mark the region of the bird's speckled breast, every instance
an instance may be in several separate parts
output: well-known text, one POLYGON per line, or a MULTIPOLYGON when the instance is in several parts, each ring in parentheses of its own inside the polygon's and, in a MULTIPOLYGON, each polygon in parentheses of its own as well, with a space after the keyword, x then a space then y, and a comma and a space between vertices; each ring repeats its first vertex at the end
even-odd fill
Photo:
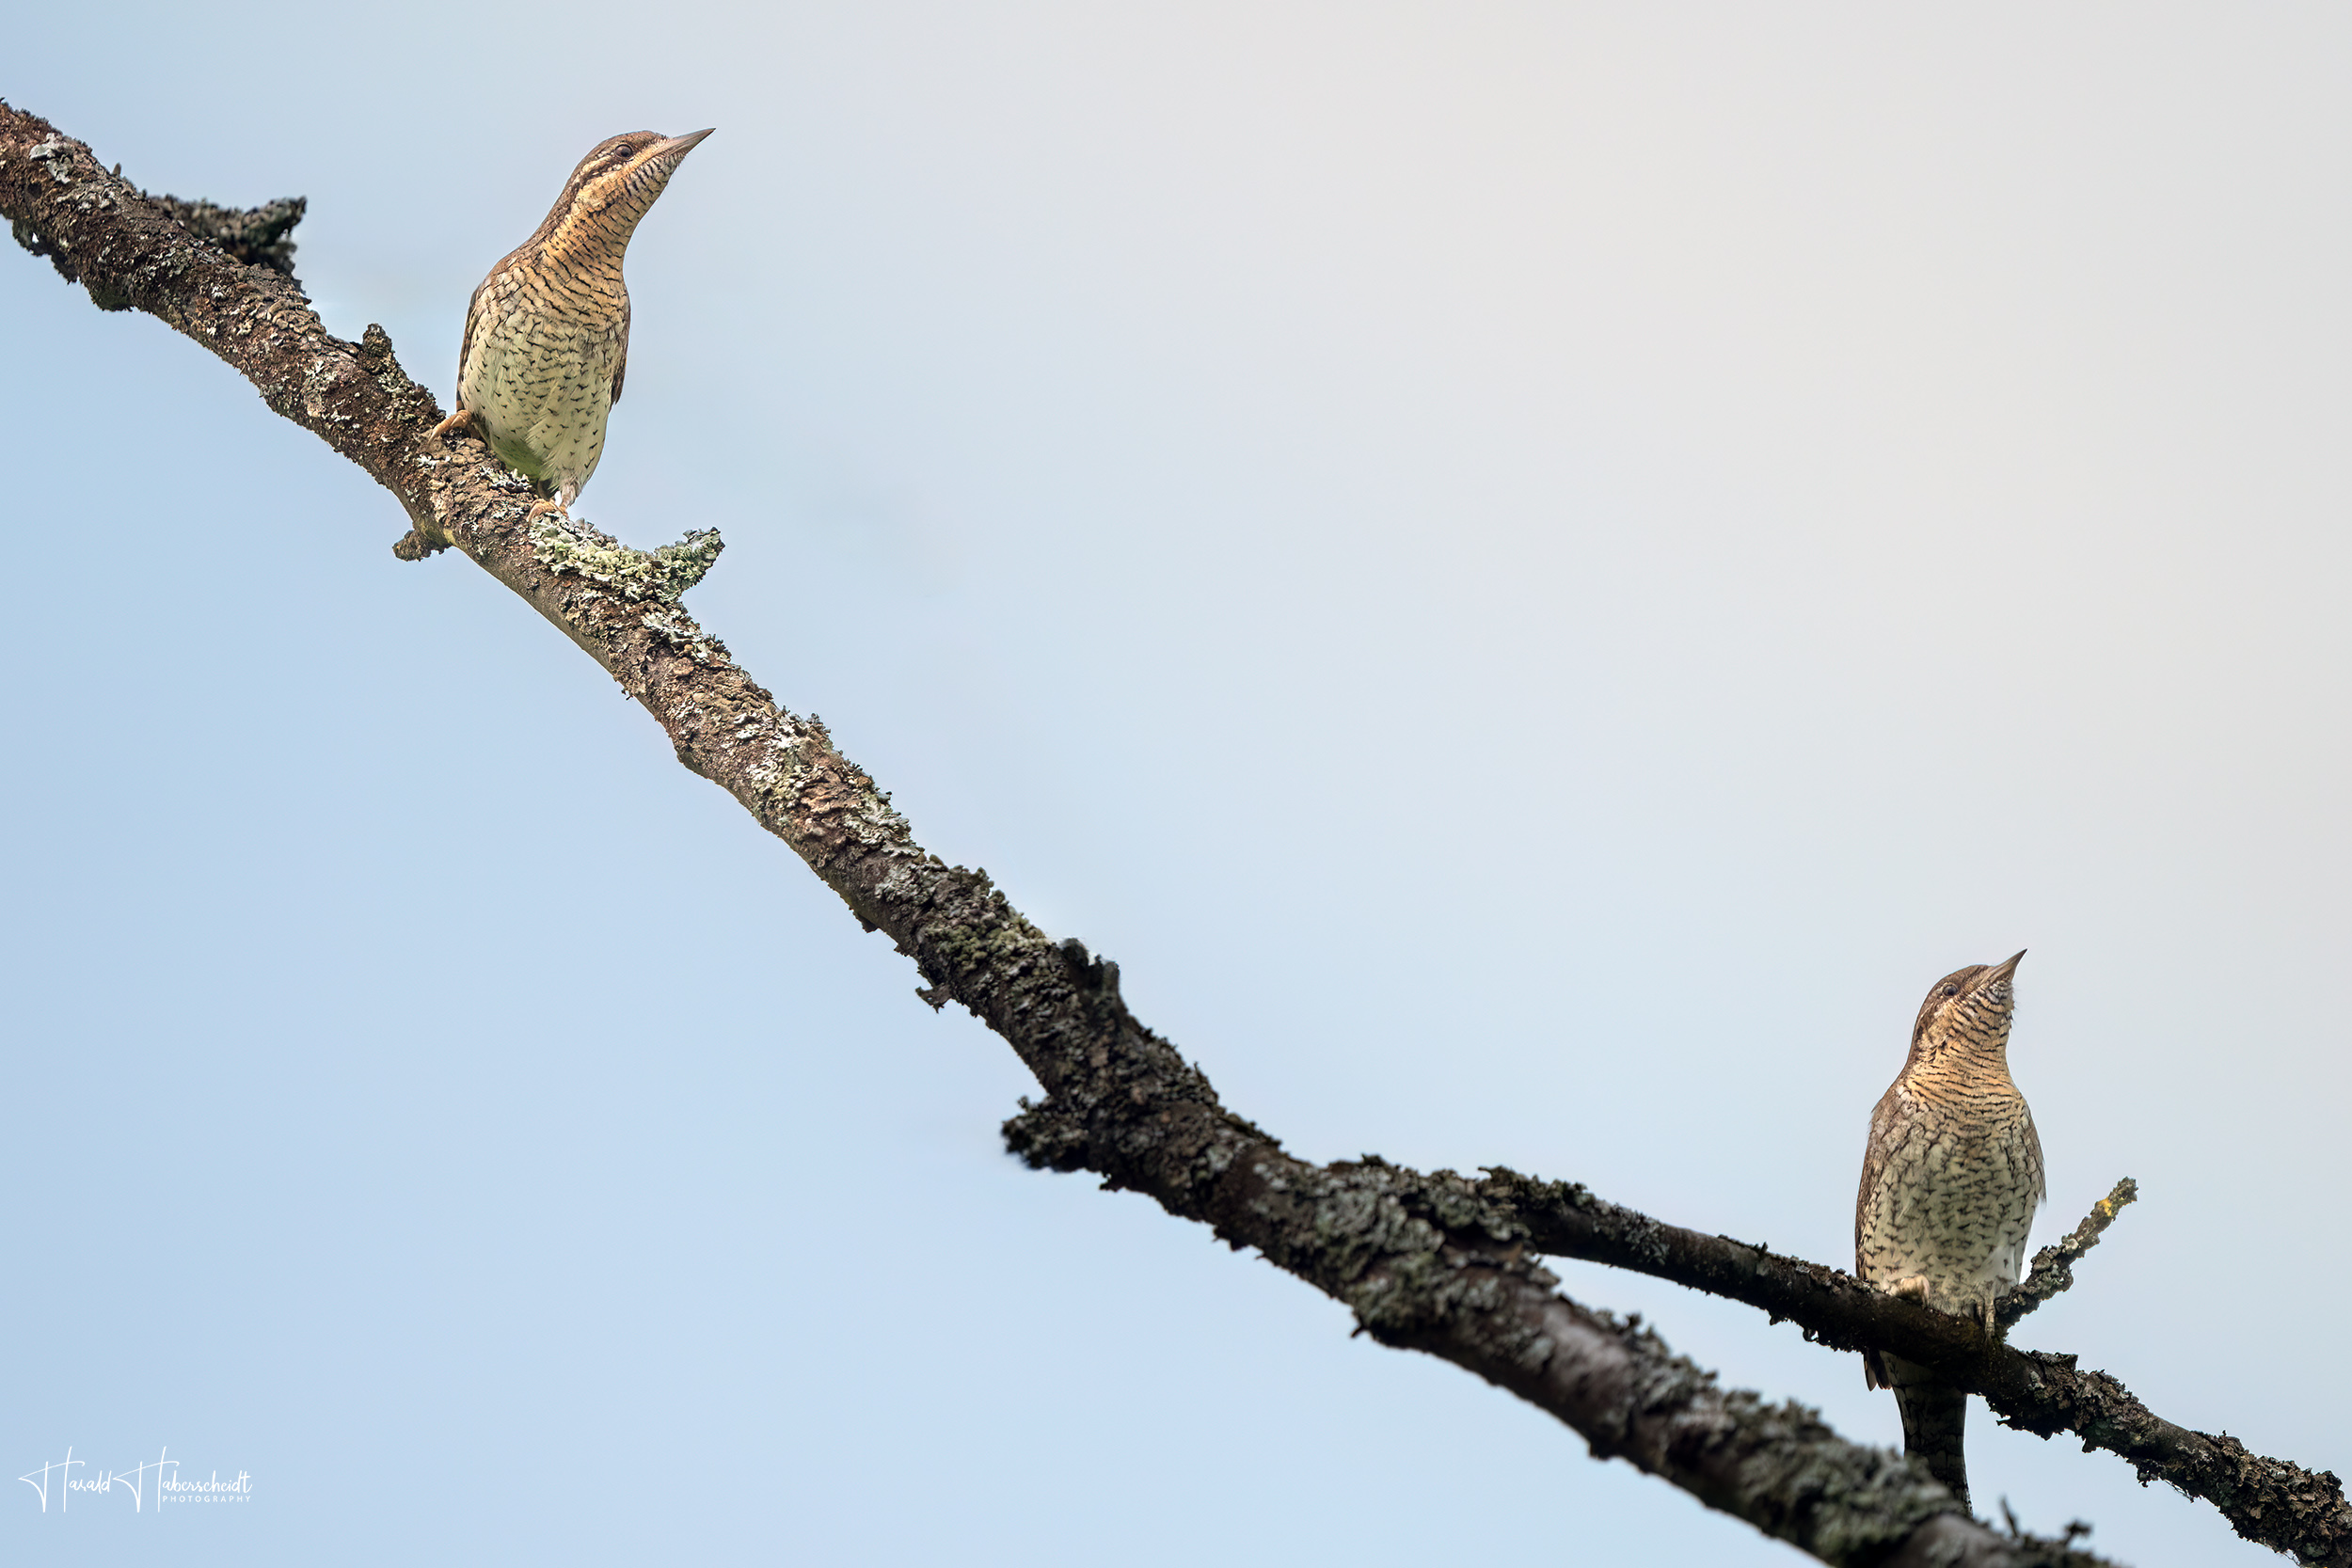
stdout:
POLYGON ((1931 1071, 1900 1078, 1887 1095, 1895 1104, 1885 1166, 1863 1214, 1858 1260, 1865 1277, 1883 1284, 1916 1277, 1928 1280, 1931 1302, 1949 1311, 1985 1299, 2020 1278, 2030 1225, 2044 1187, 2026 1103, 2004 1072, 1938 1075, 1931 1071))
POLYGON ((543 271, 533 277, 513 268, 493 280, 488 321, 477 331, 460 378, 460 400, 481 417, 487 440, 500 459, 552 492, 578 493, 597 466, 612 404, 612 382, 622 350, 628 300, 618 282, 543 271))

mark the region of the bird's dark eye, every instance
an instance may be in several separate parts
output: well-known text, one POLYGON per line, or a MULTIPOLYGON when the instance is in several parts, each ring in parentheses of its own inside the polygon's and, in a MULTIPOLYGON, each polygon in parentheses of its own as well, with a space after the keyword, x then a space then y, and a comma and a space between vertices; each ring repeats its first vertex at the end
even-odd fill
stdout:
POLYGON ((1940 994, 1945 997, 1956 997, 1959 993, 1959 987, 1955 984, 1947 984, 1940 989, 1940 994))

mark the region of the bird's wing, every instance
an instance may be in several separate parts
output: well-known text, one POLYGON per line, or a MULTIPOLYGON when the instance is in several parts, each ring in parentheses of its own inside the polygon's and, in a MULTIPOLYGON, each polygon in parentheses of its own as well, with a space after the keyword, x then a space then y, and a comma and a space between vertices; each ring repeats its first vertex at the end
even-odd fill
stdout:
POLYGON ((1857 1277, 1861 1276, 1863 1267, 1862 1249, 1866 1219, 1880 1187, 1887 1161, 1899 1141, 1899 1127, 1910 1119, 1910 1107, 1899 1085, 1891 1085, 1873 1110, 1855 1208, 1854 1229, 1857 1277))
MULTIPOLYGON (((1879 1193, 1889 1158, 1905 1137, 1914 1119, 1908 1097, 1902 1094, 1899 1078, 1884 1094, 1873 1111, 1855 1209, 1855 1275, 1865 1277, 1863 1238, 1867 1215, 1879 1193)), ((1881 1354, 1875 1349, 1863 1352, 1867 1390, 1892 1386, 1881 1354)))
POLYGON ((2046 1169, 2039 1137, 2028 1108, 2025 1114, 2025 1143, 2026 1154, 2026 1168, 2030 1180, 2036 1208, 2047 1202, 2046 1169))
POLYGON ((618 350, 614 365, 610 400, 611 404, 617 404, 621 397, 626 367, 629 325, 629 309, 625 297, 621 307, 618 332, 618 350))
POLYGON ((1990 1265, 1993 1274, 2002 1282, 1994 1296, 2020 1282, 2025 1273, 2026 1247, 2036 1212, 2046 1200, 2046 1183, 2039 1137, 2028 1110, 2024 1117, 2023 1136, 2009 1141, 2001 1153, 2013 1192, 2022 1194, 2026 1201, 2014 1204, 2003 1203, 1993 1219, 1994 1250, 1990 1265))
POLYGON ((485 299, 500 273, 495 269, 476 289, 470 298, 466 316, 457 368, 457 386, 453 398, 454 405, 461 411, 465 408, 464 387, 466 367, 472 342, 485 313, 485 299))

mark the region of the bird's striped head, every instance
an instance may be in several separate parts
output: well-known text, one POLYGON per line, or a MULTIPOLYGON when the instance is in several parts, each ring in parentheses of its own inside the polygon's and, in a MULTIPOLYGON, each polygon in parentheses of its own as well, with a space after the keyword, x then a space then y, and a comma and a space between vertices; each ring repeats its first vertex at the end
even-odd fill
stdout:
POLYGON ((580 161, 534 239, 552 239, 569 225, 593 230, 607 243, 625 244, 638 222, 660 194, 684 156, 713 132, 707 129, 674 138, 644 131, 617 135, 600 143, 580 161))
POLYGON ((1915 1023, 1911 1051, 1913 1058, 1936 1055, 1948 1046, 1963 1046, 1983 1051, 2005 1050, 2014 1009, 2013 976, 2024 950, 1998 965, 1971 965, 1945 976, 1928 993, 1915 1023))

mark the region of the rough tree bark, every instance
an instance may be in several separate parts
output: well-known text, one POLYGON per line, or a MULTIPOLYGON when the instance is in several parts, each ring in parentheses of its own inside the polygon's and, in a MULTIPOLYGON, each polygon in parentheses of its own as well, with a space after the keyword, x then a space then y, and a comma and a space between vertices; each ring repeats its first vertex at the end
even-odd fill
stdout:
MULTIPOLYGON (((561 628, 665 729, 682 764, 725 789, 919 968, 930 1006, 958 1001, 1008 1041, 1045 1091, 1005 1126, 1009 1145, 1035 1166, 1098 1172, 1107 1187, 1138 1190, 1344 1302, 1377 1340, 1445 1357, 1557 1416, 1604 1457, 1620 1457, 1827 1562, 1842 1564, 2093 1564, 2068 1544, 1995 1531, 1966 1516, 1947 1492, 1892 1452, 1843 1440, 1809 1409, 1727 1390, 1645 1331, 1564 1297, 1535 1257, 1546 1252, 1624 1266, 1754 1305, 1839 1350, 1874 1346, 1934 1367, 2026 1431, 2068 1432, 2219 1508, 2241 1535, 2312 1562, 2352 1565, 2352 1513, 2336 1480, 2157 1419, 2105 1373, 2076 1371, 2072 1358, 1985 1343, 1969 1324, 1879 1292, 1838 1272, 1661 1223, 1563 1184, 1495 1170, 1480 1180, 1366 1161, 1318 1165, 1288 1156, 1275 1138, 1223 1106, 1203 1076, 1125 1008, 1114 965, 1038 931, 982 874, 946 864, 924 849, 876 783, 834 750, 823 726, 783 710, 676 602, 718 556, 715 532, 644 553, 579 523, 525 517, 532 493, 470 437, 446 445, 429 436, 441 409, 403 372, 380 326, 352 344, 327 334, 290 273, 292 202, 239 214, 149 198, 39 118, 0 103, 0 206, 18 240, 105 309, 144 309, 202 344, 250 380, 272 409, 316 434, 395 495, 412 525, 394 553, 414 561, 454 546, 561 628)), ((2036 1275, 2047 1278, 2089 1245, 2081 1243, 2036 1275)))

